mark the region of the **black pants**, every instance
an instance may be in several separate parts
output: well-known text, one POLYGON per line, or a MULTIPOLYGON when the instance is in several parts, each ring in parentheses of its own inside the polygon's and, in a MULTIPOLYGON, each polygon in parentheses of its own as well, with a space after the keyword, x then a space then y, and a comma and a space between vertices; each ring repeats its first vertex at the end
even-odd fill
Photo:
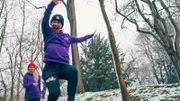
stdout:
POLYGON ((47 87, 49 92, 48 101, 57 101, 57 100, 60 95, 60 88, 59 79, 64 79, 68 81, 68 101, 74 101, 75 97, 76 89, 77 89, 78 73, 76 68, 70 65, 66 65, 57 63, 49 62, 50 63, 46 63, 44 68, 42 74, 43 79, 47 87))
POLYGON ((28 101, 40 101, 40 98, 33 98, 29 100, 25 100, 28 101))

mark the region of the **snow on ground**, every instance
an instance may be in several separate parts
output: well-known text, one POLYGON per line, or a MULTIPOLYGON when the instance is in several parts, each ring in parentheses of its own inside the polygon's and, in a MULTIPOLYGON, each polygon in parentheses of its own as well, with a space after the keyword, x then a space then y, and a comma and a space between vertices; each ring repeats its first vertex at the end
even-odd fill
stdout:
MULTIPOLYGON (((131 100, 129 101, 180 101, 180 84, 174 84, 172 85, 161 85, 147 86, 129 87, 128 90, 130 97, 131 95, 131 100)), ((120 89, 115 89, 117 90, 109 90, 97 92, 88 92, 81 94, 76 94, 76 100, 74 101, 122 101, 120 89)), ((67 101, 67 96, 61 96, 58 101, 67 101)))
MULTIPOLYGON (((74 101, 102 101, 103 98, 103 101, 120 101, 121 100, 120 91, 121 90, 108 90, 110 91, 106 91, 94 92, 88 92, 81 94, 76 95, 76 100, 74 101)), ((63 97, 65 98, 60 98, 60 100, 58 101, 66 101, 67 97, 63 97)))
POLYGON ((172 85, 174 86, 152 86, 146 87, 148 86, 134 87, 128 88, 130 95, 130 96, 134 96, 134 99, 136 96, 137 100, 139 97, 139 101, 141 100, 144 101, 180 101, 180 86, 176 86, 172 85))

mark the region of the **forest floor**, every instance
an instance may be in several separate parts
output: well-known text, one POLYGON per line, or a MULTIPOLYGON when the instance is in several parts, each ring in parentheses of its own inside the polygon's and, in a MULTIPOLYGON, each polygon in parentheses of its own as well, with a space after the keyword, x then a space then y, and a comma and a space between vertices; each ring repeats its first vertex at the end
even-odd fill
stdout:
MULTIPOLYGON (((147 86, 129 87, 128 90, 129 94, 131 99, 128 101, 180 101, 180 84, 170 84, 166 85, 157 85, 147 86)), ((74 101, 122 101, 120 89, 116 89, 112 90, 109 90, 97 92, 86 92, 82 94, 76 94, 76 100, 74 101)), ((67 101, 67 96, 61 96, 58 101, 67 101)))

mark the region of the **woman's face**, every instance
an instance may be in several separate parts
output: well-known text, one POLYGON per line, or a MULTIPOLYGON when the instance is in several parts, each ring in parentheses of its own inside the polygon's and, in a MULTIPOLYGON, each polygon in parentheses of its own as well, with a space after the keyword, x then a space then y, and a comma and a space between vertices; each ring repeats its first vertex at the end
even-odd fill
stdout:
POLYGON ((59 20, 56 20, 52 21, 51 25, 54 31, 57 33, 61 30, 62 26, 61 22, 57 21, 59 20))
POLYGON ((35 71, 35 67, 34 66, 30 66, 28 70, 31 74, 32 73, 35 71))

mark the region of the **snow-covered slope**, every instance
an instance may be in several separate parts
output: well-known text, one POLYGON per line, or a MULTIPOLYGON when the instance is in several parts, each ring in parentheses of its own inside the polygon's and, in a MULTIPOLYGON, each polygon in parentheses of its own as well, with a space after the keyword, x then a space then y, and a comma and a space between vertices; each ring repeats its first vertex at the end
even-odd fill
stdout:
MULTIPOLYGON (((174 84, 172 85, 160 85, 146 86, 132 87, 128 88, 129 93, 131 97, 131 100, 129 101, 180 101, 180 84, 174 84)), ((120 89, 115 89, 117 90, 111 90, 96 92, 88 92, 81 94, 77 94, 76 96, 76 100, 74 101, 122 101, 121 98, 121 94, 120 89)), ((61 96, 58 101, 67 101, 67 96, 61 96)))

